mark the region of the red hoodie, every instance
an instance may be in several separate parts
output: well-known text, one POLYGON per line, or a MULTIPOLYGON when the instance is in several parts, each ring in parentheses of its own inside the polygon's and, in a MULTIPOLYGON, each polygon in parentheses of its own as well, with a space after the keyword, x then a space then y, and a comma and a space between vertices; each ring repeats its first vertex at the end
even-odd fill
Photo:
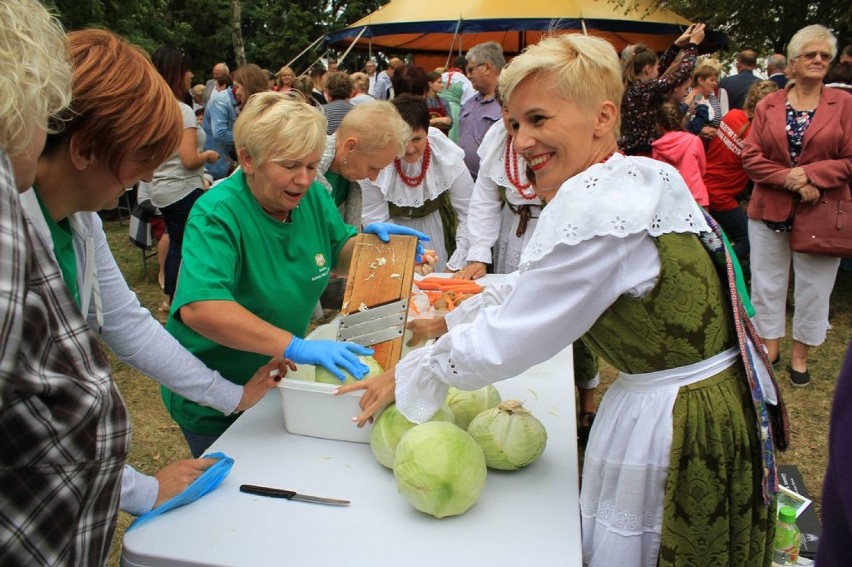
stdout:
POLYGON ((703 178, 705 171, 706 159, 703 144, 698 136, 685 131, 672 131, 665 134, 652 143, 652 158, 671 164, 678 170, 685 181, 697 203, 703 207, 707 207, 709 203, 708 193, 703 178))

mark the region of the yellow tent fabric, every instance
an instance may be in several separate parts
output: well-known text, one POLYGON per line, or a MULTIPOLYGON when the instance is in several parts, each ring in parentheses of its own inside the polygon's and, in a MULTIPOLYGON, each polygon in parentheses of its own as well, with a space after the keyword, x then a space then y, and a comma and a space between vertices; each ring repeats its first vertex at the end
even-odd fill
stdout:
POLYGON ((444 0, 437 2, 418 0, 393 0, 345 29, 328 35, 325 42, 334 45, 347 46, 361 34, 355 47, 447 56, 450 52, 465 51, 472 46, 485 41, 498 41, 509 55, 519 53, 525 46, 536 43, 545 33, 586 33, 607 38, 619 52, 626 45, 641 42, 658 51, 664 50, 690 24, 688 20, 668 10, 651 9, 651 0, 628 0, 624 8, 606 0, 444 0))

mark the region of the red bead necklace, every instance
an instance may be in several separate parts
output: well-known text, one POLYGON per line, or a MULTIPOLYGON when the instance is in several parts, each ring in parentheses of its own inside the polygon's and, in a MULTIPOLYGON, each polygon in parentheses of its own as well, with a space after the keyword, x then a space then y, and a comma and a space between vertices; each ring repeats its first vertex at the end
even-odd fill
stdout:
POLYGON ((395 158, 394 163, 395 169, 398 175, 405 185, 414 188, 419 186, 423 181, 430 165, 431 161, 431 148, 429 143, 427 142, 422 158, 420 174, 415 177, 410 177, 405 174, 402 169, 400 158, 395 158))
POLYGON ((513 139, 511 135, 507 135, 506 147, 504 159, 504 165, 507 178, 510 183, 516 188, 518 193, 526 200, 533 200, 538 196, 533 192, 526 192, 531 186, 531 182, 521 183, 520 178, 520 174, 518 160, 518 154, 514 149, 513 139))

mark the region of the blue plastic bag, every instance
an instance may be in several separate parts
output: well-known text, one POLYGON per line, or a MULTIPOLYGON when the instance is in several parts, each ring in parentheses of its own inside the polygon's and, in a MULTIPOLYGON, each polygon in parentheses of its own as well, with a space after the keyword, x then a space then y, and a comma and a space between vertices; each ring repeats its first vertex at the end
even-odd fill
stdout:
POLYGON ((183 491, 161 505, 142 515, 137 517, 129 527, 127 531, 137 528, 158 516, 178 507, 191 503, 216 489, 228 475, 234 463, 233 459, 220 452, 205 454, 202 458, 219 459, 183 491))

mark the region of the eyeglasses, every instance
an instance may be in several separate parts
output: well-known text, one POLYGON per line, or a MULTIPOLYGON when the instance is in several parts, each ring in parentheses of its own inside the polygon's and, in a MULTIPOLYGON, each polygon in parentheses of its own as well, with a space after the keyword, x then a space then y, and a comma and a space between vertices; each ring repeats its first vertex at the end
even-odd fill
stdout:
POLYGON ((468 66, 466 70, 467 74, 469 74, 473 72, 476 68, 486 65, 486 63, 479 63, 481 64, 477 64, 472 67, 470 66, 468 66))
POLYGON ((801 58, 807 61, 814 61, 818 55, 823 61, 830 61, 832 57, 830 53, 823 51, 812 51, 808 52, 802 53, 796 57, 801 58))

